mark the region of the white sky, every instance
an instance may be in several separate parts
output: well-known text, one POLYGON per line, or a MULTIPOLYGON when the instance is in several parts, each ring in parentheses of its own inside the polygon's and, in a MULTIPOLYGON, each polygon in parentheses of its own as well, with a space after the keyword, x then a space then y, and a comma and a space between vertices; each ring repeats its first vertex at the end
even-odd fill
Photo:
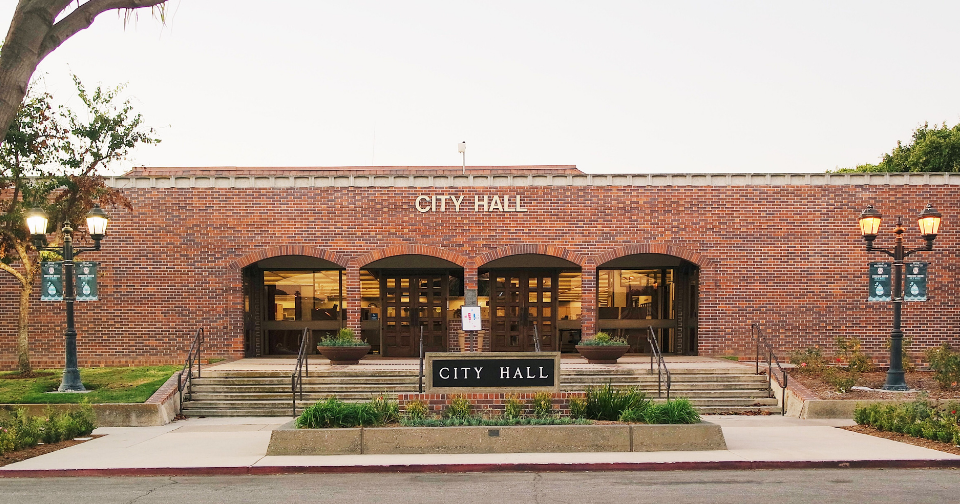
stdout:
MULTIPOLYGON (((457 143, 467 141, 467 165, 572 164, 589 173, 732 172, 818 172, 878 160, 922 123, 960 122, 960 67, 957 50, 960 2, 897 1, 701 2, 337 1, 172 0, 166 27, 145 12, 127 29, 115 13, 101 14, 92 27, 69 40, 41 64, 42 86, 64 100, 72 98, 71 70, 89 86, 128 83, 127 93, 164 142, 138 150, 129 166, 261 166, 460 165, 457 143)), ((6 27, 17 1, 0 0, 0 21, 6 27)))

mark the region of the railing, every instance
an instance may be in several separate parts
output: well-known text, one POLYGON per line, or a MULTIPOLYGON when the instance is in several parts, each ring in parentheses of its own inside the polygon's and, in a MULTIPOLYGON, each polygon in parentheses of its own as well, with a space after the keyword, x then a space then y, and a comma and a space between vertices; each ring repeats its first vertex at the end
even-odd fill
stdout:
POLYGON ((788 383, 788 376, 785 372, 774 353, 771 345, 767 341, 759 324, 754 323, 752 326, 752 332, 756 342, 756 374, 761 374, 760 370, 761 356, 761 346, 763 346, 766 352, 766 360, 768 380, 768 386, 772 393, 772 382, 775 378, 777 383, 781 388, 781 414, 785 416, 786 406, 786 391, 788 383), (774 376, 772 367, 775 363, 780 375, 779 377, 774 376))
POLYGON ((657 338, 652 326, 648 326, 648 333, 647 337, 651 350, 651 360, 650 369, 652 374, 655 359, 657 364, 658 384, 658 397, 662 397, 662 387, 663 375, 666 375, 666 399, 670 401, 670 391, 672 382, 672 378, 658 345, 657 338))
POLYGON ((199 327, 191 344, 183 367, 178 377, 179 411, 183 412, 184 390, 186 390, 188 395, 191 393, 193 365, 196 361, 197 378, 201 377, 200 355, 201 351, 201 347, 204 340, 204 335, 203 328, 199 327))
POLYGON ((291 376, 292 408, 293 416, 297 416, 297 398, 298 394, 301 401, 303 400, 303 376, 305 372, 308 376, 308 370, 309 328, 304 328, 300 339, 300 343, 296 365, 294 371, 291 376))

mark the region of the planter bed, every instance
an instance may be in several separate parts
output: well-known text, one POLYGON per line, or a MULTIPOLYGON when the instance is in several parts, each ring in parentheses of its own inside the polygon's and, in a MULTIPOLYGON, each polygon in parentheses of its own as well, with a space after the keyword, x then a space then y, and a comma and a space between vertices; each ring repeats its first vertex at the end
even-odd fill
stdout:
POLYGON ((413 454, 527 453, 608 452, 674 451, 726 450, 726 446, 720 426, 706 422, 677 425, 619 424, 535 426, 467 427, 383 427, 363 428, 295 429, 292 421, 272 432, 267 455, 413 454))

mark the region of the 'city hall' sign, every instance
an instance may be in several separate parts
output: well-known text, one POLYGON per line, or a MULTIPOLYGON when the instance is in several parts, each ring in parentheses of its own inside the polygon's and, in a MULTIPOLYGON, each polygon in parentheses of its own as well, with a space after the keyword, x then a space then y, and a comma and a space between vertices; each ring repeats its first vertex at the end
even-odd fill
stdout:
POLYGON ((560 361, 558 352, 525 353, 521 352, 499 352, 495 353, 426 353, 427 383, 426 392, 501 392, 507 390, 512 392, 527 391, 559 391, 559 379, 560 361))
POLYGON ((414 206, 420 213, 433 212, 459 212, 463 211, 484 212, 527 212, 519 195, 475 195, 472 200, 465 201, 465 195, 420 195, 415 199, 414 206))

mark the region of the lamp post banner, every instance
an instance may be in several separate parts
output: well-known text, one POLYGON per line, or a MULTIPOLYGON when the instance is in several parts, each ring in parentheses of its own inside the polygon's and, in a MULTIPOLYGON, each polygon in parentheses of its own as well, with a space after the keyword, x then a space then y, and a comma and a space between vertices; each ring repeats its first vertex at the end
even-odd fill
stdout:
POLYGON ((904 295, 904 301, 927 301, 927 269, 928 263, 924 262, 911 262, 906 265, 906 285, 904 295))
POLYGON ((77 301, 98 301, 97 272, 98 263, 94 262, 85 261, 75 263, 75 292, 77 301))
POLYGON ((62 262, 56 262, 42 262, 41 267, 42 277, 41 294, 40 301, 63 301, 63 267, 62 262))
POLYGON ((869 264, 870 272, 870 279, 868 295, 868 302, 874 302, 891 301, 891 294, 892 264, 885 262, 872 262, 869 264))

